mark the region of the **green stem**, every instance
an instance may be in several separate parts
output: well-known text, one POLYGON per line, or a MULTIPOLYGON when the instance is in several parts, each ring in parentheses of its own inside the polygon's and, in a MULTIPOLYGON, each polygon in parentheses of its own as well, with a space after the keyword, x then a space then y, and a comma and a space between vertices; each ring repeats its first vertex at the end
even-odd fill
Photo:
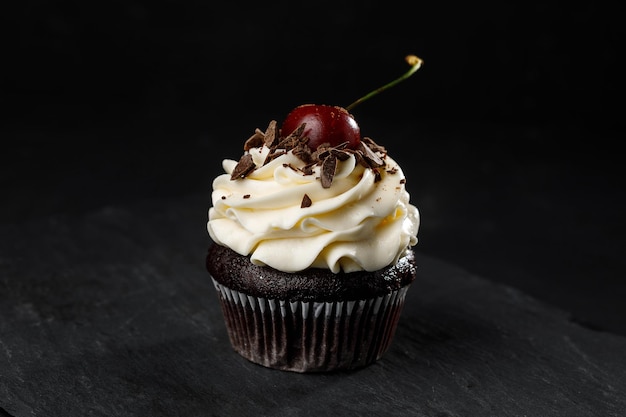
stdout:
POLYGON ((383 86, 376 89, 370 92, 364 96, 355 101, 344 109, 349 111, 362 102, 367 100, 373 96, 385 90, 394 86, 400 82, 408 78, 420 68, 423 62, 421 59, 414 55, 409 55, 405 58, 411 67, 405 74, 383 86))

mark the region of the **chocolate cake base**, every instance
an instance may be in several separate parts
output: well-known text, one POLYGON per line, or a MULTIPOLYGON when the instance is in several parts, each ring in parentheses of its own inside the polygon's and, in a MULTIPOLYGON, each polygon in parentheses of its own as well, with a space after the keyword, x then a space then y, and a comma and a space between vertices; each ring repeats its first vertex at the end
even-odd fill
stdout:
POLYGON ((326 270, 311 269, 297 274, 286 273, 269 268, 253 265, 248 258, 218 245, 212 245, 207 256, 207 268, 213 280, 221 304, 229 339, 235 351, 252 362, 271 368, 297 372, 326 372, 361 368, 381 358, 391 344, 404 303, 406 292, 416 276, 414 253, 410 251, 395 265, 374 272, 334 273, 326 270))

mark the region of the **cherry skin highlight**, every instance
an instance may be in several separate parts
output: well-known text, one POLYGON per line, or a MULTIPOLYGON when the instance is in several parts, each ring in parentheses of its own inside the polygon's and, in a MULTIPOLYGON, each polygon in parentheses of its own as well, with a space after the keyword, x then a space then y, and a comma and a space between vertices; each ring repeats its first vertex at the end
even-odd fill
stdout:
POLYGON ((332 146, 336 146, 348 141, 347 147, 351 149, 356 149, 360 142, 360 129, 353 116, 344 108, 337 106, 326 105, 304 104, 293 109, 287 116, 282 124, 281 133, 283 136, 287 136, 299 127, 302 123, 306 124, 303 135, 309 137, 308 146, 314 150, 323 143, 328 143, 332 146))

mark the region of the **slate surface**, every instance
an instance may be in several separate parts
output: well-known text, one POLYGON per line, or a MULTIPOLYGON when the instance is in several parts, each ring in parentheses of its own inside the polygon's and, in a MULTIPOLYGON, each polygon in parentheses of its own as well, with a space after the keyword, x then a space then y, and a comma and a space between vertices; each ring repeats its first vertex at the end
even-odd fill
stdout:
POLYGON ((175 202, 152 200, 126 205, 111 205, 83 214, 58 214, 13 225, 0 226, 0 416, 198 416, 261 415, 284 416, 309 415, 466 416, 624 416, 626 410, 626 337, 590 330, 570 321, 568 315, 509 287, 498 285, 418 252, 419 276, 410 293, 392 348, 379 363, 352 373, 306 375, 270 370, 244 361, 230 349, 214 291, 203 268, 204 251, 209 242, 204 229, 207 205, 206 196, 191 195, 175 202))

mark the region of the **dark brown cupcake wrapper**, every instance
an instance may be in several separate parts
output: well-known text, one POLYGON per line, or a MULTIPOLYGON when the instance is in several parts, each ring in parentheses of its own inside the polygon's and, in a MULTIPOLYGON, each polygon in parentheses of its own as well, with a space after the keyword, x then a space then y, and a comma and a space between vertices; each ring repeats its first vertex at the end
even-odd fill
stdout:
POLYGON ((292 302, 251 296, 229 288, 212 279, 221 303, 229 339, 235 351, 252 362, 271 368, 299 372, 319 372, 354 369, 366 366, 381 358, 391 344, 410 284, 382 296, 363 300, 328 302, 292 302))

